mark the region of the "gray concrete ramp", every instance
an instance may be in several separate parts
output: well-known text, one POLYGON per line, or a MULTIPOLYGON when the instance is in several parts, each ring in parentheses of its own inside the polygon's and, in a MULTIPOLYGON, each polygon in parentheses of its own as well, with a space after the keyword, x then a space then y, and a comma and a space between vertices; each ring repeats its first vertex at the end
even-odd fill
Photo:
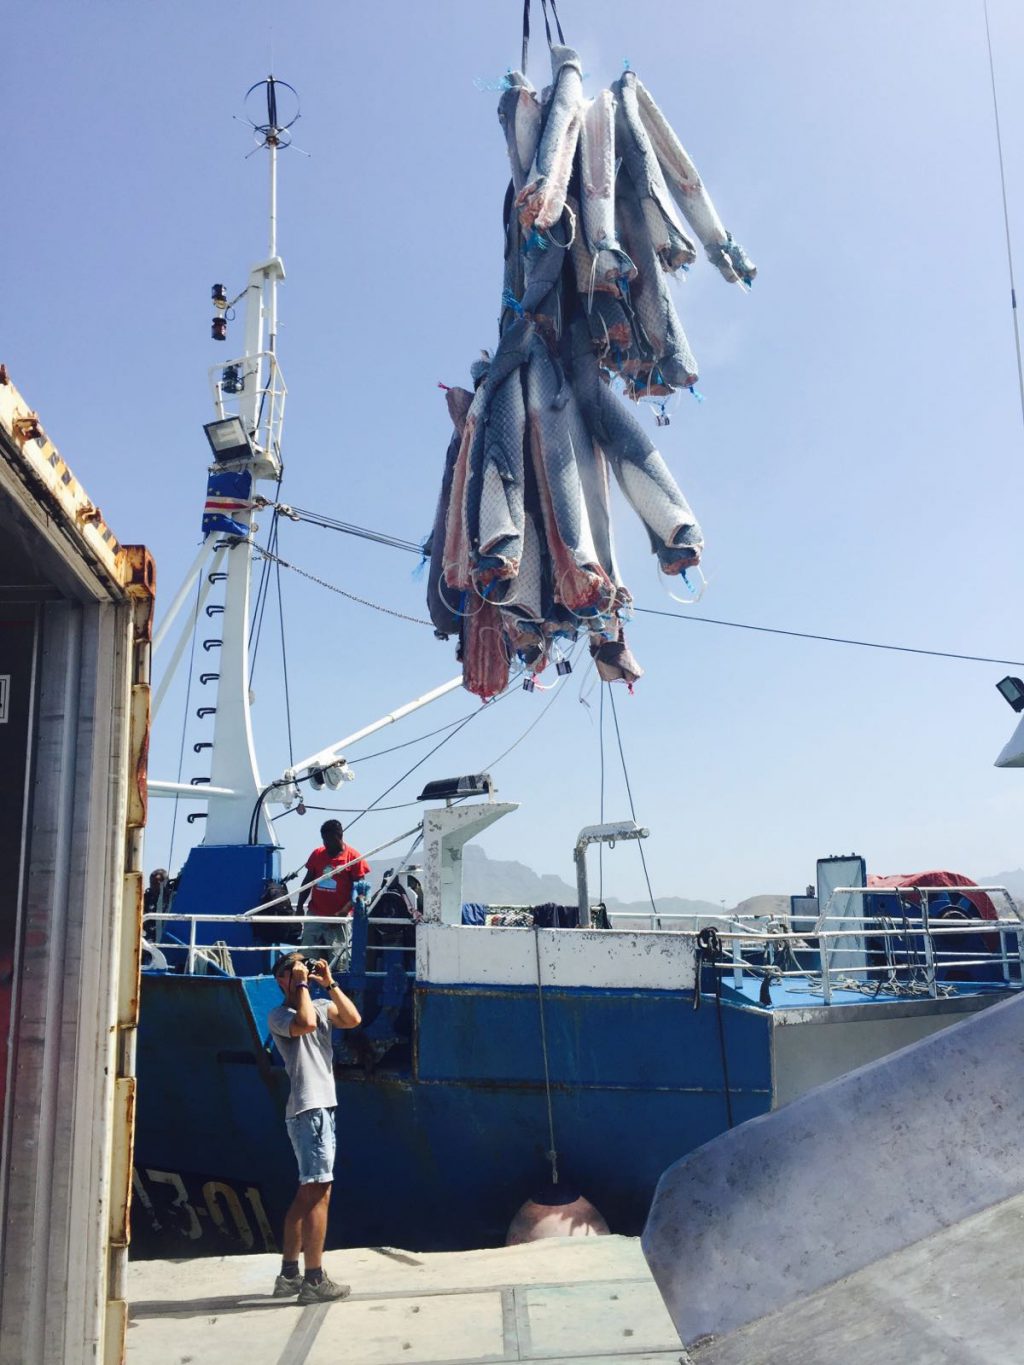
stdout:
POLYGON ((270 1292, 281 1261, 272 1255, 132 1263, 128 1279, 131 1299, 126 1365, 417 1365, 495 1365, 499 1362, 542 1362, 546 1365, 678 1365, 684 1353, 635 1239, 607 1236, 550 1239, 521 1246, 461 1253, 419 1254, 382 1247, 327 1252, 324 1263, 334 1278, 351 1284, 351 1297, 333 1304, 299 1308, 294 1299, 274 1300, 270 1292))
MULTIPOLYGON (((1024 998, 995 1006, 899 1052, 817 1088, 775 1112, 742 1125, 676 1163, 660 1180, 641 1245, 682 1341, 690 1344, 710 1334, 719 1337, 772 1315, 813 1312, 809 1296, 1021 1194, 1024 1183, 1024 998)), ((863 1294, 891 1283, 882 1270, 860 1283, 863 1294)), ((769 1355, 699 1356, 718 1362, 769 1360, 769 1355)), ((834 1357, 812 1354, 771 1356, 788 1364, 834 1357)), ((883 1358, 939 1361, 975 1357, 934 1354, 883 1358)), ((916 1307, 900 1298, 900 1311, 911 1316, 916 1307)))
POLYGON ((1021 1334, 1024 1317, 1024 1196, 1017 1196, 878 1262, 755 1323, 689 1349, 692 1365, 819 1365, 828 1361, 842 1361, 844 1365, 1018 1365, 1024 1356, 1021 1334))

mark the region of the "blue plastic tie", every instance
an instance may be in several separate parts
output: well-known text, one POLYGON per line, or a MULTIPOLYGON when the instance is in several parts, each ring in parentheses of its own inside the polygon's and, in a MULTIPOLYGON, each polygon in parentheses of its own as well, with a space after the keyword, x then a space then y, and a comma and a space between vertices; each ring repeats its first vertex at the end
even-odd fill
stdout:
POLYGON ((502 93, 513 87, 507 75, 498 80, 478 76, 473 78, 473 85, 478 91, 486 93, 502 93))
POLYGON ((525 249, 527 252, 535 249, 547 251, 549 244, 546 238, 533 227, 530 235, 525 244, 525 249))
POLYGON ((694 385, 688 385, 689 391, 696 400, 701 403, 705 402, 704 395, 699 392, 694 385))
POLYGON ((522 317, 526 314, 520 302, 509 289, 503 290, 502 299, 503 307, 511 309, 518 317, 522 317))

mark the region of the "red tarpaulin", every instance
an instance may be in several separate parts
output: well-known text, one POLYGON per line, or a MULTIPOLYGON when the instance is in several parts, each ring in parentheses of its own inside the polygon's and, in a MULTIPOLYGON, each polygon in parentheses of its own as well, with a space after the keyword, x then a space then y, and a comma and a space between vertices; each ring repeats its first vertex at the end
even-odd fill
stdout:
MULTIPOLYGON (((964 889, 978 885, 969 878, 961 874, 940 870, 934 870, 911 874, 899 874, 888 876, 868 875, 868 888, 899 888, 916 886, 931 887, 958 888, 976 909, 981 918, 997 920, 999 915, 989 896, 983 892, 970 892, 964 889)), ((906 897, 917 903, 918 897, 906 897)))

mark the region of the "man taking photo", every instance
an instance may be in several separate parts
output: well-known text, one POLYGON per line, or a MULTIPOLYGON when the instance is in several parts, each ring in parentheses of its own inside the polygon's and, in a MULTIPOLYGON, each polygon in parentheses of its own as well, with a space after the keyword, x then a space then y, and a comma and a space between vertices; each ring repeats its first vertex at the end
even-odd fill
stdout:
POLYGON ((323 1271, 322 1264, 335 1156, 335 1110, 337 1099, 333 1070, 332 1028, 351 1029, 361 1024, 360 1012, 332 978, 326 960, 306 961, 300 953, 290 953, 278 960, 273 972, 285 1001, 270 1012, 268 1023, 289 1075, 290 1089, 285 1121, 298 1164, 299 1187, 284 1219, 282 1267, 274 1286, 274 1297, 297 1295, 300 1306, 344 1298, 350 1286, 334 1283, 323 1271), (311 1000, 310 982, 328 991, 328 999, 311 1000), (304 1276, 299 1275, 299 1251, 304 1259, 304 1276))

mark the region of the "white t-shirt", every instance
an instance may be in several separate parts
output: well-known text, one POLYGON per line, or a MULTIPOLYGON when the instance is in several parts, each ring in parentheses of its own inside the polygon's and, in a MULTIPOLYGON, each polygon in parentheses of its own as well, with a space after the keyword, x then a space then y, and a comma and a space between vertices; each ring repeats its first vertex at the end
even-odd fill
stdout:
POLYGON ((291 1023, 296 1017, 296 1010, 282 1004, 271 1011, 268 1020, 270 1029, 284 1062, 290 1081, 290 1092, 285 1116, 290 1118, 309 1109, 334 1107, 338 1102, 333 1071, 332 1026, 328 1018, 329 1001, 321 999, 312 1002, 317 1018, 316 1031, 294 1037, 290 1033, 291 1023))

